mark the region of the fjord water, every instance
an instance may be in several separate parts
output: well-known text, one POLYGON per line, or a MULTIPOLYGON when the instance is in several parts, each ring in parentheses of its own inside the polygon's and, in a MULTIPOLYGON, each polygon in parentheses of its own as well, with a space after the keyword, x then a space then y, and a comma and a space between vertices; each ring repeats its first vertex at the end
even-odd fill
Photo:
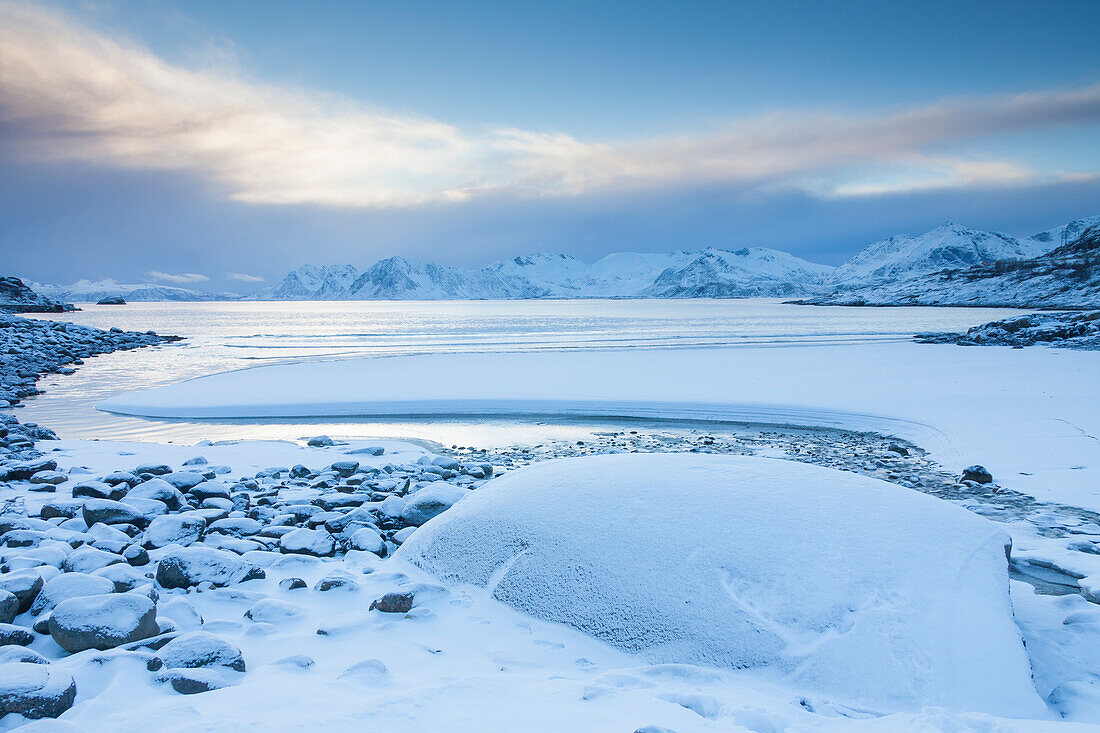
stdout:
POLYGON ((827 308, 786 305, 779 299, 693 300, 377 301, 290 302, 135 303, 124 306, 83 305, 80 312, 36 316, 93 326, 185 336, 182 343, 91 358, 75 375, 46 377, 39 384, 47 393, 28 400, 20 418, 51 427, 63 438, 194 442, 203 439, 291 439, 325 432, 345 436, 401 436, 434 440, 495 443, 556 436, 555 427, 508 425, 501 434, 499 422, 460 425, 366 419, 270 421, 158 421, 112 415, 93 409, 97 403, 113 395, 231 370, 306 360, 401 356, 432 353, 724 347, 758 348, 821 344, 850 344, 857 359, 860 345, 907 339, 921 331, 956 331, 1018 313, 1003 309, 965 308, 827 308))

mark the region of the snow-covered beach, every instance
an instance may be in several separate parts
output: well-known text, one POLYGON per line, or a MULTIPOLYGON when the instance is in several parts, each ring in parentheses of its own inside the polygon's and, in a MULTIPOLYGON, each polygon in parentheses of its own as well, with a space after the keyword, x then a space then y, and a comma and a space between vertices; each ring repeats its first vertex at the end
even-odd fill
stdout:
MULTIPOLYGON (((9 659, 49 660, 49 685, 72 678, 76 692, 62 718, 83 731, 143 726, 170 710, 168 731, 248 726, 353 728, 363 720, 415 729, 479 730, 495 727, 700 730, 858 727, 981 727, 991 722, 1019 731, 1095 720, 1092 656, 1100 647, 1100 592, 1099 517, 1089 490, 1094 461, 1095 352, 921 345, 868 339, 853 344, 477 353, 308 362, 233 371, 112 397, 102 408, 161 417, 236 419, 380 417, 537 421, 553 414, 621 428, 492 449, 361 438, 283 441, 147 442, 100 440, 37 441, 45 466, 27 454, 7 459, 34 467, 9 477, 4 496, 15 515, 2 553, 11 588, 40 576, 51 599, 14 616, 13 630, 37 625, 46 632, 9 659), (709 537, 691 529, 705 510, 672 497, 692 486, 719 512, 712 483, 773 481, 770 520, 732 493, 734 516, 752 517, 786 547, 826 546, 844 558, 841 576, 823 585, 839 595, 822 607, 818 589, 797 593, 807 616, 787 618, 789 604, 747 578, 773 576, 777 570, 729 570, 738 585, 734 604, 706 570, 690 595, 722 594, 701 621, 727 613, 768 641, 787 651, 746 664, 704 662, 706 655, 747 652, 733 636, 700 657, 688 646, 677 653, 584 633, 588 617, 617 629, 647 604, 669 601, 578 588, 535 609, 529 602, 559 584, 504 593, 501 580, 521 567, 505 561, 488 586, 438 565, 440 557, 460 561, 470 550, 436 549, 417 527, 451 504, 507 478, 554 505, 546 486, 610 485, 632 471, 631 452, 679 453, 642 470, 657 492, 630 512, 658 533, 642 542, 680 574, 739 534, 709 537), (887 490, 925 499, 904 527, 941 526, 934 512, 951 509, 988 535, 983 563, 963 584, 932 590, 948 564, 962 560, 946 545, 937 560, 876 520, 884 536, 844 551, 835 538, 861 536, 843 523, 869 521, 831 493, 860 473, 892 517, 902 511, 887 490), (49 630, 49 607, 63 597, 103 604, 109 595, 146 597, 156 604, 157 633, 119 630, 125 644, 67 654, 58 642, 104 630, 49 630), (982 647, 963 654, 991 666, 967 669, 944 657, 913 678, 907 643, 932 650, 948 627, 982 647), (796 487, 790 499, 802 508, 814 496, 832 539, 796 539, 775 522, 795 510, 776 509, 779 486, 796 487), (850 666, 853 652, 826 640, 837 635, 888 665, 865 670, 884 685, 877 694, 857 675, 842 685, 833 665, 850 666), (994 473, 994 485, 958 481, 961 467, 979 460, 994 473), (876 637, 895 651, 898 669, 867 647, 876 637), (574 456, 581 484, 547 460, 574 456), (610 452, 625 461, 609 470, 587 462, 610 452), (696 473, 717 460, 733 461, 707 479, 696 473), (876 379, 867 362, 890 365, 890 380, 876 379), (963 632, 957 608, 967 608, 976 629, 963 632), (909 609, 899 582, 921 590, 909 609), (861 610, 841 621, 830 603, 861 610), (418 549, 394 553, 413 536, 418 549), (1000 545, 1012 542, 1011 568, 1000 545), (1003 591, 1011 570, 1012 606, 1003 591), (912 625, 926 613, 928 632, 912 625)), ((560 505, 561 513, 601 499, 584 512, 597 524, 576 536, 633 541, 599 517, 623 507, 611 492, 560 505)), ((782 566, 810 576, 783 584, 798 589, 825 571, 792 556, 782 566)), ((112 374, 124 358, 169 355, 180 345, 102 357, 112 374)), ((612 554, 596 550, 592 571, 628 572, 612 554)), ((75 375, 50 378, 54 400, 75 375)), ((548 556, 531 566, 552 572, 563 561, 548 556)), ((531 507, 514 515, 535 520, 548 510, 531 507)), ((473 503, 466 516, 490 518, 473 503)), ((497 541, 469 539, 486 550, 497 541)))

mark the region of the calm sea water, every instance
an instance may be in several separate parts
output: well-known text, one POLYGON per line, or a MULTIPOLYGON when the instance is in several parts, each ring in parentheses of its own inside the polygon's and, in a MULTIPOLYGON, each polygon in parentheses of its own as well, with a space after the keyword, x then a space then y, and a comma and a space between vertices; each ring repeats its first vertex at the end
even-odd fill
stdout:
POLYGON ((38 384, 48 392, 28 401, 19 418, 49 426, 63 438, 197 441, 248 438, 292 439, 322 433, 354 437, 406 437, 484 445, 576 435, 573 425, 502 425, 489 422, 419 423, 348 420, 337 422, 270 421, 264 422, 160 421, 116 416, 94 410, 94 404, 112 395, 245 367, 305 360, 396 356, 431 353, 710 347, 748 347, 901 341, 920 331, 954 331, 1011 315, 1015 310, 964 308, 825 308, 785 305, 778 299, 737 300, 650 300, 335 302, 136 303, 125 306, 83 306, 83 312, 39 316, 94 326, 186 336, 181 344, 101 356, 90 360, 72 376, 50 376, 38 384))

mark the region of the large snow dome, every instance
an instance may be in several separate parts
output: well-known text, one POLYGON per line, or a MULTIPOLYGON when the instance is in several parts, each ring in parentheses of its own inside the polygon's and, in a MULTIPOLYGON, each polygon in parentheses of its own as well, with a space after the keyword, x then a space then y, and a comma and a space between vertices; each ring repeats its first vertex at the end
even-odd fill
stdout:
POLYGON ((536 618, 567 624, 651 661, 765 670, 765 675, 872 712, 938 706, 1008 715, 1041 714, 1043 707, 1031 683, 1029 665, 1010 604, 1005 547, 1010 538, 992 523, 951 504, 882 481, 835 470, 774 459, 690 454, 626 454, 551 461, 522 469, 493 481, 417 531, 396 553, 447 582, 484 586, 499 600, 536 618))

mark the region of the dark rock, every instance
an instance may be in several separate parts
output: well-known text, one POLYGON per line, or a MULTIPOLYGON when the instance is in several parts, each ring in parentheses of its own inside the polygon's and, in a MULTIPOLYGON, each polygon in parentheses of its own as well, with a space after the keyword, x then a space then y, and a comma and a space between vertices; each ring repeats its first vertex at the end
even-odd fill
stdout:
POLYGON ((369 610, 378 610, 385 613, 406 613, 411 610, 413 604, 414 596, 412 593, 400 593, 392 592, 384 595, 371 603, 369 610))
POLYGON ((962 480, 967 481, 973 481, 980 484, 987 484, 992 483, 993 478, 990 472, 980 465, 973 465, 963 470, 962 476, 962 480))

